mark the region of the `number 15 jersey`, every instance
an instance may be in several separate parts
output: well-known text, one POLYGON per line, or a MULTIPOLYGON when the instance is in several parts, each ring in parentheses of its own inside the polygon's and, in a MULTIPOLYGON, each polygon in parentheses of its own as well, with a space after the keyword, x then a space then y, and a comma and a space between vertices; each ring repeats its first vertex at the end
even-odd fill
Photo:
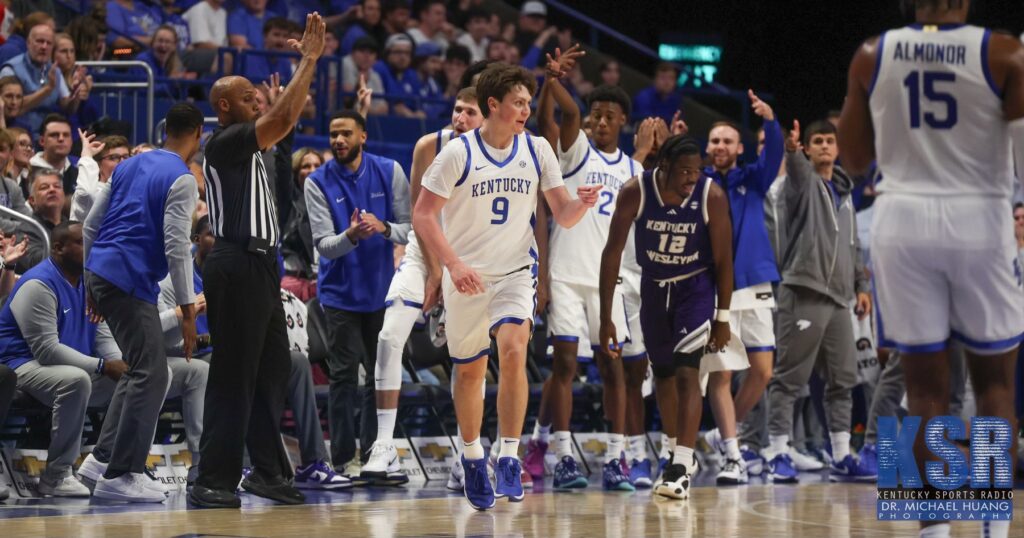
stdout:
POLYGON ((535 212, 540 193, 564 185, 555 154, 546 140, 525 133, 515 136, 510 147, 500 150, 486 145, 478 129, 464 134, 444 147, 422 180, 423 188, 448 200, 442 212, 444 233, 450 245, 461 260, 485 278, 499 278, 535 263, 538 258, 534 236, 535 212))
POLYGON ((880 192, 936 196, 961 195, 1010 197, 1012 192, 1013 173, 1011 144, 1002 110, 1002 99, 989 71, 988 57, 990 30, 968 25, 923 26, 916 24, 884 33, 879 40, 874 80, 869 88, 869 99, 875 135, 876 157, 884 179, 877 188, 880 192))

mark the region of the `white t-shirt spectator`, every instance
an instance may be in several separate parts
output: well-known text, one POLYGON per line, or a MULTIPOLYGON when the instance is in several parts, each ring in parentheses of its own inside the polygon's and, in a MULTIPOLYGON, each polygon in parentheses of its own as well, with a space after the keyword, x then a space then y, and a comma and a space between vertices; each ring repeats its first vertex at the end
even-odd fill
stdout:
MULTIPOLYGON (((342 87, 343 91, 350 92, 355 92, 359 82, 359 70, 350 54, 342 58, 342 87)), ((385 93, 384 86, 381 77, 374 69, 370 69, 367 76, 367 85, 373 92, 373 105, 386 104, 386 101, 383 96, 385 93)))
POLYGON ((413 28, 407 31, 408 34, 413 40, 416 45, 426 42, 432 42, 438 46, 443 54, 451 44, 443 32, 437 32, 433 37, 428 39, 424 33, 418 28, 413 28))
POLYGON ((188 24, 192 43, 213 43, 220 47, 228 46, 227 35, 227 11, 222 7, 215 8, 205 1, 201 1, 184 13, 183 17, 188 24))
POLYGON ((486 59, 486 53, 490 40, 486 37, 483 38, 480 44, 477 44, 469 33, 464 33, 456 39, 456 44, 466 47, 469 51, 471 56, 471 63, 475 63, 486 59))

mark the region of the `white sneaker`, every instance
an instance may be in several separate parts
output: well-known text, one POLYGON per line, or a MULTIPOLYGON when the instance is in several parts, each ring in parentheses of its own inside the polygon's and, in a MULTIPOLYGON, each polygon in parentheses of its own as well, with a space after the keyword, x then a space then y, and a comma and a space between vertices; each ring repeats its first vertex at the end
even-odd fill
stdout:
POLYGON ((89 497, 90 493, 89 489, 72 475, 70 468, 62 474, 58 476, 50 476, 48 473, 44 472, 39 481, 38 490, 41 495, 57 497, 89 497))
POLYGON ((368 462, 361 467, 360 478, 374 480, 408 482, 408 477, 402 470, 401 463, 395 446, 391 443, 378 441, 373 444, 368 462))
POLYGON ((458 491, 464 491, 464 472, 461 455, 457 457, 455 463, 452 468, 446 486, 449 490, 458 491))
POLYGON ((344 466, 344 471, 341 473, 345 476, 351 477, 358 476, 361 472, 361 463, 359 454, 358 453, 348 462, 344 466))
POLYGON ((83 482, 95 485, 106 471, 108 464, 100 462, 91 452, 83 461, 77 472, 78 478, 83 482))
POLYGON ((148 487, 151 480, 145 474, 137 473, 125 473, 113 479, 109 479, 102 477, 97 481, 93 496, 98 498, 124 502, 149 502, 154 503, 163 502, 167 499, 163 494, 148 487))
POLYGON ((824 464, 819 460, 811 456, 805 454, 791 447, 789 451, 789 454, 795 469, 799 472, 817 471, 824 468, 824 464))
POLYGON ((736 485, 748 483, 748 474, 745 466, 740 460, 735 460, 727 459, 722 468, 717 475, 716 480, 717 484, 722 485, 736 485))
POLYGON ((146 484, 147 488, 165 495, 169 495, 170 491, 166 484, 165 484, 148 469, 141 475, 149 480, 146 484))
POLYGON ((690 485, 691 475, 687 473, 685 465, 680 464, 671 464, 666 466, 662 477, 653 492, 660 496, 681 500, 688 500, 688 492, 690 485))

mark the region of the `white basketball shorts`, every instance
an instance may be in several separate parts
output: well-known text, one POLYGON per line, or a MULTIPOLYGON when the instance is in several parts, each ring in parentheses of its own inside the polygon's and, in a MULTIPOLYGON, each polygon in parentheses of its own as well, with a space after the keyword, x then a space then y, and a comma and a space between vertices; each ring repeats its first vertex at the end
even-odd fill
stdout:
POLYGON ((454 363, 469 363, 489 353, 491 333, 504 323, 532 323, 536 304, 536 265, 497 278, 484 278, 485 292, 475 295, 467 295, 457 291, 446 269, 442 281, 442 290, 446 312, 446 334, 449 353, 454 363))
MULTIPOLYGON (((600 304, 599 289, 595 287, 552 280, 548 320, 550 340, 554 342, 589 342, 592 348, 599 347, 600 313, 600 304)), ((627 320, 623 306, 623 299, 618 288, 615 293, 612 308, 612 318, 619 342, 627 341, 630 337, 627 320)))

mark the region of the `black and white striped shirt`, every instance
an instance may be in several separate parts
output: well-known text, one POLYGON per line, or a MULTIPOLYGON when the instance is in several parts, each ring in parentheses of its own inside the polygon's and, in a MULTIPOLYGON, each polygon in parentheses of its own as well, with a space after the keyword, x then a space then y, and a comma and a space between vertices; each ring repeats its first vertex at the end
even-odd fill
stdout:
POLYGON ((267 249, 278 246, 279 234, 276 206, 256 136, 255 123, 249 122, 218 128, 206 143, 204 169, 206 184, 206 197, 213 236, 242 244, 262 244, 267 249))

